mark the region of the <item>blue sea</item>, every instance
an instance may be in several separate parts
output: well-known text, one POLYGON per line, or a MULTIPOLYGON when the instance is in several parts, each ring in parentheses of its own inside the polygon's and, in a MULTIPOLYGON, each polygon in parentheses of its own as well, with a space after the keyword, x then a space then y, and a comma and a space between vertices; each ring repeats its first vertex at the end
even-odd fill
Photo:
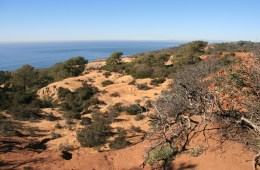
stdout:
POLYGON ((11 71, 21 67, 21 66, 25 64, 29 64, 37 68, 44 68, 49 67, 58 62, 60 62, 75 56, 82 56, 91 61, 96 59, 105 58, 109 57, 112 53, 118 51, 122 51, 125 56, 166 48, 176 46, 181 44, 180 42, 164 41, 88 41, 84 42, 67 42, 35 43, 18 43, 0 44, 0 70, 6 70, 11 71))

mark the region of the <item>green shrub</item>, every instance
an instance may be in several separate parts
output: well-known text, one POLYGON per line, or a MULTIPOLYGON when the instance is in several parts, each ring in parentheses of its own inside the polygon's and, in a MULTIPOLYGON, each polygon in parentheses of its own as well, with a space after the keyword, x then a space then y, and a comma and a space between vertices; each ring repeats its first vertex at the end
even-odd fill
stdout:
POLYGON ((113 72, 119 72, 123 69, 122 66, 123 68, 123 63, 121 58, 123 54, 122 52, 116 52, 112 54, 111 55, 108 59, 107 57, 106 64, 103 68, 108 71, 113 72))
POLYGON ((81 116, 79 113, 68 111, 70 112, 65 112, 63 115, 63 117, 67 120, 74 120, 75 119, 80 120, 81 116))
POLYGON ((149 66, 144 63, 142 64, 136 63, 135 62, 133 66, 129 66, 129 68, 127 68, 127 72, 135 78, 138 79, 149 78, 153 77, 154 68, 153 70, 153 68, 149 66))
POLYGON ((93 147, 102 145, 106 143, 107 142, 107 138, 111 135, 111 129, 112 129, 110 125, 111 124, 111 120, 109 119, 108 114, 97 113, 93 113, 92 116, 92 124, 89 126, 87 126, 81 130, 77 132, 77 138, 82 146, 85 147, 93 147))
POLYGON ((33 101, 32 100, 32 104, 37 107, 42 108, 49 108, 53 107, 53 104, 51 99, 47 99, 41 100, 42 99, 37 99, 33 101))
POLYGON ((91 118, 86 117, 82 117, 84 118, 81 118, 81 120, 80 124, 83 125, 90 125, 92 121, 91 122, 91 118))
POLYGON ((81 87, 75 90, 75 93, 83 100, 87 100, 91 98, 94 94, 98 93, 98 89, 95 87, 91 85, 85 84, 84 83, 83 87, 81 87))
POLYGON ((124 109, 122 105, 122 103, 117 103, 115 104, 111 107, 109 108, 111 112, 119 113, 123 111, 124 109))
POLYGON ((72 126, 71 125, 75 124, 74 120, 72 119, 66 119, 66 122, 65 123, 69 126, 67 126, 70 130, 72 126))
POLYGON ((220 65, 227 66, 231 65, 233 62, 232 57, 231 59, 232 55, 228 54, 226 54, 218 60, 218 64, 220 65))
POLYGON ((119 97, 121 95, 117 92, 113 92, 115 93, 110 94, 110 97, 119 97))
POLYGON ((4 110, 11 106, 11 99, 7 92, 5 92, 5 90, 0 88, 0 111, 3 110, 4 110))
POLYGON ((173 156, 177 155, 178 151, 177 149, 173 149, 169 147, 163 147, 163 148, 156 150, 151 153, 147 159, 147 163, 151 166, 153 166, 158 163, 162 161, 162 164, 166 166, 171 160, 173 156))
POLYGON ((106 80, 102 82, 102 86, 104 87, 110 85, 115 83, 110 80, 106 80))
POLYGON ((164 83, 166 80, 165 78, 158 78, 151 80, 150 85, 157 86, 160 84, 164 83))
POLYGON ((16 129, 21 127, 18 127, 18 124, 8 120, 0 120, 0 132, 1 136, 8 136, 8 137, 12 136, 16 136, 17 134, 16 129))
POLYGON ((62 127, 58 122, 55 126, 55 128, 60 129, 62 129, 62 127))
POLYGON ((4 84, 10 83, 9 82, 11 78, 11 72, 5 71, 0 71, 0 83, 1 85, 4 84))
POLYGON ((106 103, 104 101, 100 100, 97 98, 92 98, 90 99, 85 101, 84 106, 85 108, 89 108, 90 106, 101 105, 106 105, 106 103))
POLYGON ((55 65, 50 68, 46 69, 46 73, 50 75, 49 76, 53 78, 54 81, 58 81, 66 78, 71 77, 79 76, 84 71, 85 67, 85 65, 89 62, 83 58, 85 57, 79 56, 77 57, 71 58, 63 62, 55 64, 55 65))
POLYGON ((36 108, 35 108, 28 106, 18 105, 13 107, 12 107, 8 109, 7 113, 13 116, 14 119, 25 121, 30 120, 37 120, 43 117, 39 114, 40 110, 36 108))
POLYGON ((86 147, 93 147, 101 145, 106 143, 107 137, 107 131, 110 130, 109 128, 104 125, 98 124, 93 124, 90 126, 85 128, 78 132, 77 137, 81 145, 81 146, 86 147))
POLYGON ((58 90, 62 93, 59 95, 63 97, 63 101, 60 105, 62 109, 62 110, 67 111, 78 112, 82 112, 84 108, 88 109, 89 106, 94 105, 101 104, 105 104, 104 102, 92 97, 97 93, 98 93, 98 89, 96 87, 86 84, 84 84, 84 85, 73 92, 69 92, 66 90, 62 89, 58 90))
POLYGON ((132 80, 132 81, 127 84, 129 85, 136 85, 136 80, 132 80))
POLYGON ((47 115, 46 114, 45 119, 46 119, 50 121, 56 121, 60 119, 60 118, 55 116, 51 113, 47 115))
POLYGON ((17 92, 12 94, 13 100, 13 102, 19 105, 26 105, 30 104, 35 100, 36 100, 37 97, 35 92, 17 92))
POLYGON ((109 91, 106 90, 103 90, 102 89, 101 94, 105 94, 109 91))
POLYGON ((111 112, 107 112, 108 117, 111 122, 114 122, 119 115, 119 113, 118 112, 114 112, 110 111, 111 112))
POLYGON ((141 132, 142 131, 141 128, 133 125, 131 126, 131 130, 132 130, 136 132, 141 132))
POLYGON ((145 107, 138 105, 140 104, 133 104, 128 106, 123 108, 123 110, 127 112, 128 114, 133 115, 142 114, 140 113, 146 112, 146 108, 143 108, 145 107))
POLYGON ((80 98, 77 94, 73 93, 68 93, 70 94, 67 94, 63 102, 60 104, 61 110, 68 112, 68 111, 77 112, 82 112, 83 110, 83 100, 81 99, 80 98))
POLYGON ((58 90, 58 96, 59 98, 63 98, 72 92, 68 89, 61 87, 59 87, 58 90))
POLYGON ((229 77, 232 82, 234 82, 236 87, 241 87, 239 88, 243 87, 246 87, 246 80, 244 76, 243 78, 243 74, 242 76, 239 72, 233 72, 229 74, 229 77))
POLYGON ((170 72, 168 70, 167 65, 166 67, 164 63, 167 59, 168 60, 169 55, 154 55, 146 54, 148 55, 141 56, 133 61, 125 64, 125 72, 131 75, 135 78, 146 78, 163 77, 167 76, 170 72))
POLYGON ((143 84, 137 84, 137 88, 140 90, 148 90, 152 88, 150 87, 145 83, 143 84))
POLYGON ((110 142, 109 146, 110 146, 111 149, 120 149, 124 148, 129 145, 132 144, 126 140, 126 131, 121 129, 120 129, 118 133, 118 136, 113 140, 115 141, 110 142))
POLYGON ((199 148, 195 148, 188 151, 189 154, 194 157, 198 157, 200 155, 204 152, 204 148, 200 147, 199 148))
POLYGON ((107 78, 111 76, 112 74, 110 72, 106 72, 102 74, 107 78))

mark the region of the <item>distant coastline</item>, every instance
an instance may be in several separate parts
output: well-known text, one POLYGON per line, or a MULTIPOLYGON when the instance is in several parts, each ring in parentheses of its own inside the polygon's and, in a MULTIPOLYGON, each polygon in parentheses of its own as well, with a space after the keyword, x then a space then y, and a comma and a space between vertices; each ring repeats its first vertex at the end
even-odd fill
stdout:
POLYGON ((60 62, 72 57, 78 56, 82 56, 91 61, 98 59, 103 59, 107 58, 111 54, 116 51, 122 51, 126 57, 127 56, 145 52, 157 50, 170 47, 176 46, 181 44, 181 42, 175 41, 78 41, 80 42, 74 41, 70 42, 41 42, 35 43, 14 43, 0 44, 0 57, 1 61, 0 66, 0 70, 11 71, 16 69, 20 67, 25 64, 29 64, 37 68, 44 68, 49 67, 58 62, 60 62))

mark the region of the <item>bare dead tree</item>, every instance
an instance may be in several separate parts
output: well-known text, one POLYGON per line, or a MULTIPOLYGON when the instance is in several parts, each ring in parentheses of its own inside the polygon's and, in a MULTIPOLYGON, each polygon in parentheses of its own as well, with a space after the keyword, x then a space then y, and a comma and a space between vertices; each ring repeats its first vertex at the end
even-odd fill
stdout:
MULTIPOLYGON (((258 104, 260 105, 260 67, 260 45, 258 44, 259 45, 255 45, 252 51, 254 57, 254 61, 249 71, 250 73, 251 86, 254 92, 258 98, 258 104)), ((255 155, 253 159, 253 170, 256 170, 258 165, 259 167, 260 165, 260 151, 259 149, 258 154, 255 155)), ((260 129, 259 125, 257 125, 249 120, 243 119, 240 120, 243 121, 243 120, 248 124, 255 130, 258 131, 258 138, 260 135, 260 129)), ((254 111, 258 113, 256 113, 258 122, 259 122, 260 116, 260 111, 259 107, 253 107, 255 108, 254 111)))
MULTIPOLYGON (((177 75, 174 79, 175 82, 170 86, 170 91, 164 91, 159 98, 153 105, 155 112, 154 114, 149 116, 150 120, 153 125, 153 130, 151 134, 151 140, 155 141, 153 146, 148 151, 148 156, 146 161, 148 161, 154 151, 163 149, 164 148, 170 148, 171 152, 167 153, 170 157, 176 156, 176 153, 186 151, 191 139, 199 133, 194 133, 206 122, 210 122, 213 111, 215 112, 214 108, 220 108, 217 95, 209 91, 207 87, 210 82, 206 81, 201 81, 203 77, 216 70, 216 67, 213 67, 214 62, 210 62, 206 64, 202 63, 195 66, 191 66, 187 69, 181 71, 181 74, 177 75)), ((154 167, 164 169, 169 161, 167 157, 161 157, 163 158, 158 160, 154 167)))
MULTIPOLYGON (((182 70, 179 74, 174 77, 174 82, 171 86, 168 91, 164 91, 156 102, 153 103, 155 113, 149 116, 153 127, 150 137, 151 141, 154 141, 152 145, 147 152, 148 156, 145 162, 148 162, 150 157, 154 156, 154 152, 169 147, 171 152, 167 152, 167 156, 174 158, 177 154, 187 150, 187 147, 193 138, 200 133, 204 133, 208 124, 212 122, 221 122, 222 125, 219 129, 225 139, 234 140, 247 142, 247 136, 249 133, 251 138, 259 137, 259 126, 254 122, 259 119, 259 114, 254 114, 257 119, 250 119, 247 114, 232 109, 230 110, 226 110, 221 107, 221 100, 218 96, 218 91, 212 91, 207 87, 212 81, 202 81, 206 76, 219 70, 222 66, 213 58, 210 62, 202 62, 198 64, 182 70), (200 130, 202 125, 206 126, 200 130), (242 127, 247 127, 246 130, 242 127)), ((164 169, 169 161, 168 157, 162 157, 156 160, 155 168, 160 169, 164 169)), ((259 154, 256 154, 253 161, 254 167, 256 167, 259 162, 259 154)), ((232 104, 232 100, 228 102, 232 104)), ((259 86, 253 86, 257 88, 259 86)))

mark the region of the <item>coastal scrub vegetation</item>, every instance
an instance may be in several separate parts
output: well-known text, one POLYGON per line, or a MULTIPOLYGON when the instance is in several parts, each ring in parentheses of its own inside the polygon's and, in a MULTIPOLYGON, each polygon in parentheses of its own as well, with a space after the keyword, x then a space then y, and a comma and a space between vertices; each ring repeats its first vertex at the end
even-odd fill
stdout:
MULTIPOLYGON (((134 120, 139 121, 148 115, 153 131, 148 136, 156 143, 148 150, 145 162, 157 169, 159 165, 164 168, 178 155, 184 153, 189 153, 194 156, 199 156, 203 152, 204 148, 189 150, 189 145, 194 137, 199 134, 210 130, 211 125, 217 126, 218 131, 223 139, 237 141, 257 152, 260 150, 259 139, 260 103, 259 99, 260 91, 260 63, 259 54, 260 44, 244 41, 229 43, 209 44, 203 41, 194 41, 180 46, 136 55, 134 61, 126 63, 122 61, 123 52, 115 52, 106 60, 106 65, 100 68, 107 71, 103 74, 106 78, 111 77, 111 71, 131 75, 135 79, 128 85, 136 85, 139 90, 148 90, 153 86, 157 86, 165 82, 167 78, 174 79, 173 83, 159 96, 158 100, 149 104, 155 114, 142 114, 148 111, 147 107, 136 104, 125 106, 121 103, 117 103, 110 107, 107 112, 101 114, 99 106, 107 103, 98 99, 99 89, 84 82, 81 87, 73 91, 62 87, 58 88, 58 94, 59 102, 54 103, 49 99, 38 99, 37 91, 50 83, 69 77, 78 76, 82 74, 88 61, 81 57, 76 57, 54 65, 50 68, 36 69, 28 64, 12 72, 0 71, 0 134, 4 136, 24 136, 20 133, 21 125, 14 121, 33 121, 45 118, 41 112, 41 108, 58 107, 62 112, 67 124, 73 124, 76 120, 84 127, 77 131, 77 138, 83 147, 98 147, 108 143, 111 149, 121 149, 131 144, 127 140, 127 131, 123 129, 112 129, 111 123, 117 120, 120 113, 125 112, 129 115, 135 116, 134 120), (247 52, 253 60, 249 66, 245 65, 241 58, 237 57, 237 52, 247 52), (138 84, 136 79, 151 78, 150 84, 138 84), (208 55, 208 59, 202 60, 201 55, 208 55), (223 102, 228 102, 228 106, 223 107, 223 102), (11 116, 13 120, 8 120, 6 116, 11 116), (91 118, 85 116, 91 113, 91 118), (108 139, 114 137, 112 141, 108 139), (222 96, 230 96, 225 98, 222 96)), ((109 80, 104 80, 101 85, 106 86, 114 83, 109 80)), ((132 131, 140 132, 141 128, 132 126, 132 131)), ((257 165, 260 156, 255 155, 254 165, 257 165)), ((121 97, 116 91, 110 97, 121 97)), ((62 128, 58 123, 56 128, 62 128)))
POLYGON ((70 91, 70 90, 60 87, 58 89, 58 95, 61 101, 60 105, 62 110, 66 112, 70 112, 76 114, 84 111, 87 112, 90 106, 101 104, 104 104, 104 102, 102 102, 96 99, 96 100, 92 97, 100 91, 95 87, 91 85, 84 83, 83 82, 83 86, 77 89, 73 92, 70 91))
MULTIPOLYGON (((4 71, 0 71, 0 80, 1 84, 0 91, 0 110, 7 110, 7 113, 13 115, 15 119, 22 120, 37 119, 42 118, 40 115, 40 108, 52 107, 53 104, 50 99, 39 99, 36 94, 39 89, 55 81, 63 79, 67 77, 76 76, 80 75, 84 71, 85 65, 88 61, 81 57, 75 57, 63 62, 57 64, 50 68, 44 69, 36 69, 30 65, 25 65, 18 69, 12 72, 4 71)), ((88 95, 93 95, 86 93, 83 89, 79 89, 79 96, 84 99, 88 97, 88 95)), ((60 93, 65 97, 66 91, 60 93)))
MULTIPOLYGON (((123 68, 123 63, 121 58, 123 54, 123 52, 116 52, 112 54, 111 55, 108 59, 107 57, 106 64, 103 68, 104 69, 111 72, 121 72, 123 68)), ((110 76, 108 75, 110 74, 106 73, 107 76, 110 76)))
POLYGON ((99 146, 106 143, 108 138, 108 137, 112 135, 112 128, 110 125, 112 122, 107 113, 93 113, 92 116, 92 123, 89 125, 85 125, 85 127, 77 133, 77 137, 81 145, 85 147, 92 147, 99 146))
POLYGON ((162 52, 157 54, 153 53, 148 53, 141 56, 129 63, 124 63, 121 58, 123 54, 122 52, 117 52, 112 54, 107 60, 106 64, 103 69, 116 72, 125 73, 131 75, 135 78, 158 78, 167 77, 178 69, 187 65, 194 64, 201 61, 198 55, 204 54, 204 49, 208 42, 200 41, 193 41, 195 42, 188 43, 179 47, 174 50, 174 53, 164 53, 162 52), (172 54, 173 65, 167 67, 165 64, 169 59, 172 54))
MULTIPOLYGON (((191 153, 196 156, 201 154, 202 150, 189 150, 188 146, 192 141, 194 137, 200 134, 209 132, 212 129, 217 129, 221 136, 220 142, 227 140, 231 140, 242 143, 257 152, 260 150, 258 142, 259 140, 260 128, 258 123, 260 119, 259 110, 259 82, 260 72, 259 53, 254 53, 252 49, 253 61, 249 67, 245 67, 243 61, 234 59, 234 54, 226 55, 221 58, 212 58, 206 61, 197 62, 192 65, 183 68, 171 77, 175 79, 170 88, 164 91, 156 102, 152 103, 155 109, 155 113, 149 116, 153 127, 150 137, 151 140, 158 140, 147 152, 147 159, 144 161, 156 168, 166 169, 167 163, 173 159, 178 155, 186 152, 191 153), (206 78, 214 73, 215 77, 210 78, 206 78), (229 102, 228 106, 224 106, 223 102, 229 102), (224 99, 223 94, 229 95, 224 99)), ((253 159, 253 164, 254 168, 258 165, 260 154, 256 154, 253 159)), ((244 49, 245 43, 232 44, 229 48, 236 49, 242 45, 244 49)), ((250 47, 249 49, 259 48, 259 46, 250 47)))

